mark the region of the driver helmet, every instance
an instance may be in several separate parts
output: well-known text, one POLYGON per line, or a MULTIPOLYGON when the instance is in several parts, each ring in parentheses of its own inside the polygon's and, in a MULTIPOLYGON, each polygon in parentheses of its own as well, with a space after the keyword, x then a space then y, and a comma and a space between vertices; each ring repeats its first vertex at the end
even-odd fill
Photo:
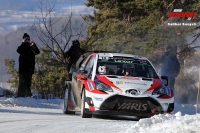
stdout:
POLYGON ((106 74, 106 66, 99 66, 98 69, 99 74, 106 74))
POLYGON ((135 68, 132 66, 129 65, 126 67, 126 71, 125 75, 131 75, 135 72, 135 68))

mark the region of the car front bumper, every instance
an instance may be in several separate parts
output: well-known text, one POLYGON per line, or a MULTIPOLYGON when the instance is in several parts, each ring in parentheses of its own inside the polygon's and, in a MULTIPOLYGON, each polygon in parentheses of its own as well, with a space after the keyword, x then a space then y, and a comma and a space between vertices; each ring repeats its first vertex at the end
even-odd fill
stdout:
MULTIPOLYGON (((174 103, 165 103, 165 105, 163 105, 154 99, 149 97, 144 97, 138 98, 129 97, 121 95, 113 95, 102 102, 101 105, 97 108, 95 108, 95 104, 93 105, 91 104, 92 102, 88 100, 89 107, 90 106, 94 106, 93 110, 88 109, 87 112, 90 114, 112 115, 125 115, 136 116, 149 117, 154 115, 157 114, 169 113, 173 111, 174 109, 174 103), (163 106, 166 106, 167 110, 165 110, 164 111, 163 106)), ((92 98, 87 98, 90 99, 92 98)))

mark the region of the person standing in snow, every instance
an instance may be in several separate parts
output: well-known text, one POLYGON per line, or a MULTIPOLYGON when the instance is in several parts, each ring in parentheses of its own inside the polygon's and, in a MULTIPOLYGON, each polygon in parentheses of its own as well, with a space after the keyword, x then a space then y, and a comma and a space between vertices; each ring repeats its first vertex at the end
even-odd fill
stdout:
POLYGON ((73 40, 72 42, 72 46, 70 48, 66 53, 65 51, 64 57, 69 59, 68 60, 67 70, 69 74, 69 78, 71 78, 71 74, 69 73, 71 68, 72 67, 73 67, 81 55, 85 53, 86 51, 84 49, 80 48, 80 42, 77 40, 73 40))
POLYGON ((21 97, 32 96, 31 89, 32 74, 34 74, 35 64, 35 55, 38 55, 40 52, 37 46, 34 42, 30 40, 30 36, 26 33, 24 33, 23 38, 23 40, 21 44, 17 49, 17 52, 20 54, 19 59, 19 70, 18 68, 19 76, 19 83, 17 97, 21 97))
POLYGON ((173 53, 172 51, 172 47, 171 46, 167 46, 166 49, 165 53, 158 59, 158 63, 161 64, 161 76, 168 76, 168 84, 169 88, 173 89, 174 90, 175 79, 178 75, 180 70, 180 64, 177 58, 173 53))

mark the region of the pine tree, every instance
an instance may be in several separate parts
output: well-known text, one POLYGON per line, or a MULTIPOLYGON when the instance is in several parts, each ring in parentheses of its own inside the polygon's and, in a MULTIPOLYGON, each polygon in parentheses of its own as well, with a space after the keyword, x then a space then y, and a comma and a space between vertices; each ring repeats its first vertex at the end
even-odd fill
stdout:
POLYGON ((112 0, 108 1, 104 0, 88 0, 86 6, 90 7, 94 7, 94 16, 90 15, 84 17, 86 20, 93 23, 92 25, 88 27, 88 32, 90 36, 86 40, 90 42, 91 49, 100 50, 106 50, 113 49, 113 51, 135 54, 144 55, 152 54, 157 49, 161 47, 165 47, 167 45, 183 45, 185 40, 179 41, 177 39, 181 35, 178 33, 182 33, 182 38, 184 38, 186 33, 190 30, 184 27, 180 28, 166 26, 166 22, 170 21, 167 14, 175 9, 183 9, 183 11, 195 11, 199 12, 199 1, 197 0, 160 0, 112 0))
POLYGON ((49 48, 43 46, 41 54, 36 58, 37 62, 36 63, 36 73, 33 77, 33 81, 32 83, 35 89, 38 91, 43 93, 44 92, 48 94, 53 94, 57 96, 62 96, 64 88, 64 82, 67 78, 67 73, 66 69, 60 60, 56 58, 58 56, 54 56, 51 54, 53 54, 49 48))
POLYGON ((7 72, 6 73, 12 76, 11 77, 11 78, 6 81, 6 82, 11 84, 11 87, 16 88, 18 87, 18 81, 19 83, 18 79, 19 80, 18 74, 18 70, 16 69, 15 68, 15 60, 14 59, 4 58, 4 63, 7 68, 7 72))

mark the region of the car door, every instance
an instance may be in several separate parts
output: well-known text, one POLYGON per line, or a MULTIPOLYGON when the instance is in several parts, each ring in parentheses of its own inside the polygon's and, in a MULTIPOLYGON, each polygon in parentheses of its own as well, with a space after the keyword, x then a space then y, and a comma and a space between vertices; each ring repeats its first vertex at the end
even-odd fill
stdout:
POLYGON ((71 91, 72 91, 71 95, 73 96, 71 96, 76 105, 78 105, 78 99, 80 99, 79 97, 81 96, 77 94, 81 93, 80 92, 79 88, 80 89, 78 86, 80 85, 77 85, 81 82, 78 82, 77 77, 77 75, 81 74, 80 73, 79 69, 80 70, 85 68, 85 65, 86 59, 89 57, 87 56, 84 57, 79 57, 81 58, 77 61, 76 66, 81 66, 80 68, 76 68, 76 72, 75 70, 72 74, 71 91))
POLYGON ((93 66, 94 62, 94 58, 92 55, 90 58, 89 56, 87 60, 86 58, 86 60, 81 66, 78 72, 72 77, 74 82, 74 86, 75 90, 74 88, 75 93, 74 91, 75 97, 75 101, 77 101, 77 104, 79 108, 81 105, 81 97, 83 82, 86 82, 87 78, 91 78, 91 73, 93 66), (85 71, 87 73, 82 73, 85 71))

